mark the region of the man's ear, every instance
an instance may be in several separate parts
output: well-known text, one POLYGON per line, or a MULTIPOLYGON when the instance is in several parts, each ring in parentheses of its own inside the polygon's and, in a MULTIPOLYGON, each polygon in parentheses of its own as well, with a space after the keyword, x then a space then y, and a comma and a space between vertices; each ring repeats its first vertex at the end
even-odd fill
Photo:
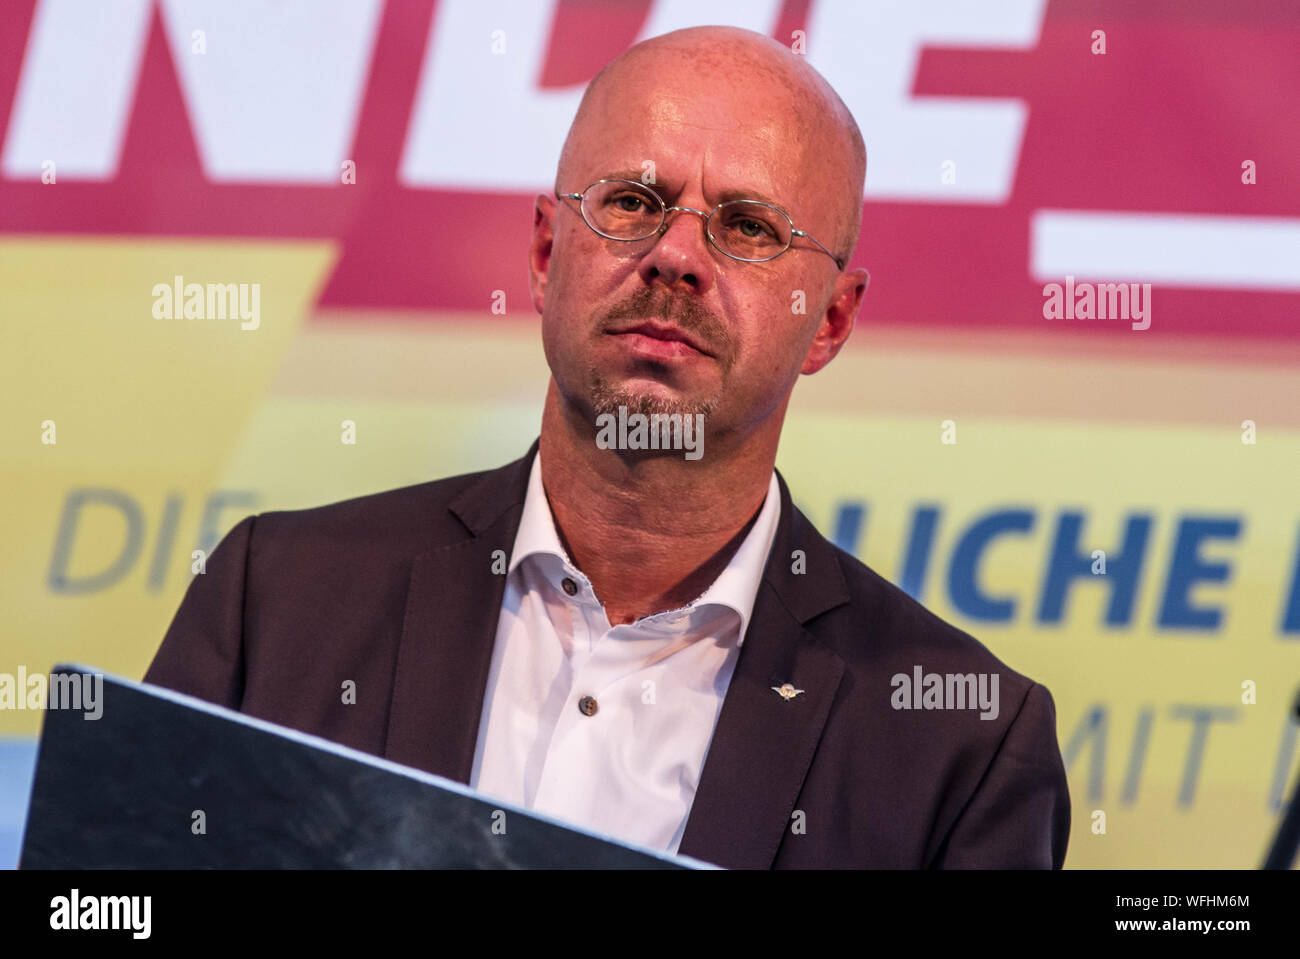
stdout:
POLYGON ((546 287, 553 243, 553 227, 556 208, 556 198, 546 194, 540 194, 536 197, 533 232, 529 250, 530 287, 535 308, 540 315, 543 311, 546 287))
POLYGON ((852 331, 857 313, 870 278, 867 270, 861 268, 841 273, 837 278, 835 288, 809 349, 800 372, 804 374, 815 374, 834 358, 852 331))

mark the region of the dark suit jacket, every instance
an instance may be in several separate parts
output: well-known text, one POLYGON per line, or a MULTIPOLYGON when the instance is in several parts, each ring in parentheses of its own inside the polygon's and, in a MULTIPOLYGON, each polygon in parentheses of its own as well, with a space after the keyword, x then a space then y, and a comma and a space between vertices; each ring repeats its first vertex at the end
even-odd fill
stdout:
MULTIPOLYGON (((794 506, 780 473, 781 516, 742 649, 710 746, 679 852, 724 867, 1060 867, 1067 845, 1071 809, 1048 689, 1008 669, 974 638, 941 620, 852 556, 825 540, 794 506), (920 665, 926 672, 999 674, 1000 712, 995 720, 980 720, 978 709, 894 709, 891 677, 920 665), (805 691, 787 701, 771 689, 788 682, 805 691), (805 552, 806 572, 792 572, 794 550, 805 552)), ((493 570, 495 550, 509 557, 524 501, 535 442, 528 455, 499 469, 449 478, 317 508, 247 517, 231 530, 191 585, 144 680, 461 782, 469 781, 505 579, 493 570), (343 683, 355 681, 355 704, 343 703, 343 683)))

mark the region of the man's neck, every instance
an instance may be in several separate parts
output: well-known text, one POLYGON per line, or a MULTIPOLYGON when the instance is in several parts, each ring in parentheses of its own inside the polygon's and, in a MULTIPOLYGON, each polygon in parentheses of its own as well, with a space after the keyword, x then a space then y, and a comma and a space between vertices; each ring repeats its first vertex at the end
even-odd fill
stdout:
POLYGON ((682 607, 701 595, 728 564, 757 519, 769 489, 775 458, 775 443, 747 442, 744 450, 730 450, 718 443, 700 460, 686 460, 681 453, 659 452, 653 457, 634 458, 621 451, 598 448, 593 429, 566 420, 553 382, 546 402, 539 448, 544 486, 560 542, 574 563, 590 580, 612 626, 624 624, 661 611, 682 607))

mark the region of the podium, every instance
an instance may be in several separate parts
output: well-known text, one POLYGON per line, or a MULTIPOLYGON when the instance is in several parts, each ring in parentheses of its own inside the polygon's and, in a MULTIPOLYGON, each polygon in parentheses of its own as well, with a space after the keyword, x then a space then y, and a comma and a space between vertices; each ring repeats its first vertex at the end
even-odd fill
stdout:
POLYGON ((75 665, 59 665, 52 673, 63 685, 100 683, 94 718, 84 709, 46 708, 19 869, 276 868, 396 869, 401 868, 491 869, 538 868, 654 869, 717 868, 699 861, 632 846, 484 796, 461 784, 162 688, 140 684, 75 665))

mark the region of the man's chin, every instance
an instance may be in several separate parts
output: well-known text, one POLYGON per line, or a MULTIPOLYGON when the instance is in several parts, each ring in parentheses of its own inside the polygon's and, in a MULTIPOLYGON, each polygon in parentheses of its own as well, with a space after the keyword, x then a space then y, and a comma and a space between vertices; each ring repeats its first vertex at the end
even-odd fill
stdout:
POLYGON ((693 416, 699 414, 709 415, 717 405, 715 400, 702 401, 690 397, 672 396, 656 392, 624 388, 611 389, 598 385, 592 389, 590 398, 593 411, 596 416, 607 414, 618 416, 621 408, 628 414, 693 416))

